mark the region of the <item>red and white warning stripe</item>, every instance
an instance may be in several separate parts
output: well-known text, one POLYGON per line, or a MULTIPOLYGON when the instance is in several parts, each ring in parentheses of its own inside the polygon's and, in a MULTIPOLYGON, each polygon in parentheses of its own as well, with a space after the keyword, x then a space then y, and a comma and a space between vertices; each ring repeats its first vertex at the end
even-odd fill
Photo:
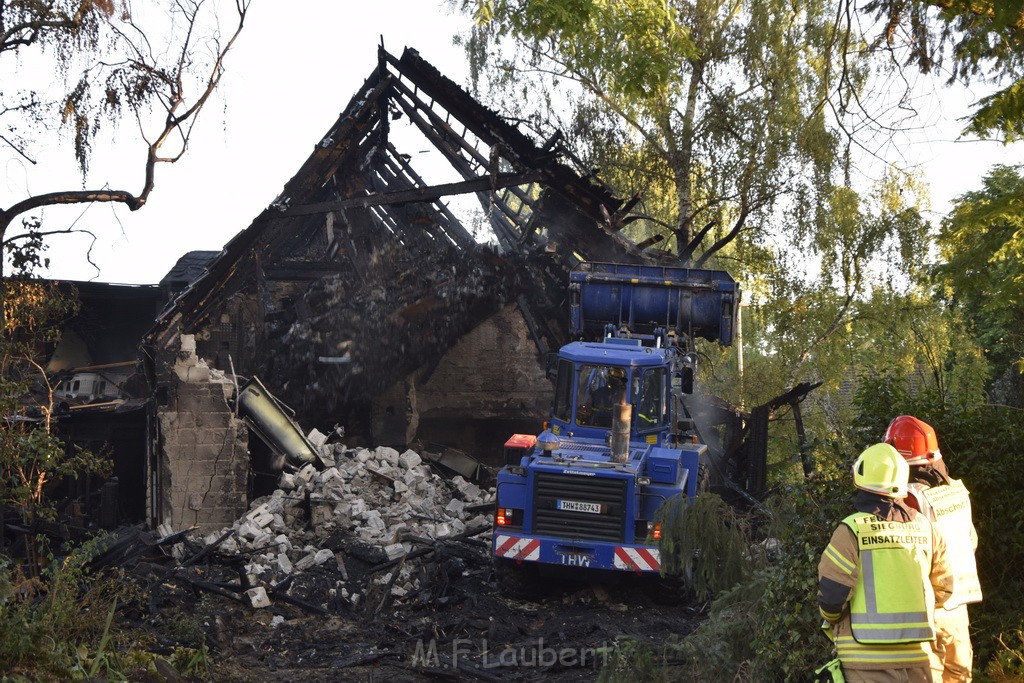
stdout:
POLYGON ((536 539, 502 535, 498 535, 495 539, 495 555, 506 558, 520 560, 529 560, 534 561, 539 560, 540 554, 540 541, 536 539))
POLYGON ((616 547, 614 554, 614 568, 637 571, 660 571, 660 552, 656 549, 650 549, 639 547, 616 547))

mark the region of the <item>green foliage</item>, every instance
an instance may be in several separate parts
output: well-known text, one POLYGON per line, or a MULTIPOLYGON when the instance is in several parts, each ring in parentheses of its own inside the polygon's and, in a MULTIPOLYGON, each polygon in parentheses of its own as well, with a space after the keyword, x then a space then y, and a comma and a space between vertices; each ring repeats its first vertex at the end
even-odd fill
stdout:
POLYGON ((1024 0, 872 0, 863 6, 865 12, 873 14, 884 29, 879 41, 897 46, 901 37, 906 38, 907 63, 915 63, 925 74, 948 61, 949 83, 978 81, 999 82, 1005 86, 996 94, 983 98, 970 118, 966 131, 982 136, 999 135, 1007 142, 1020 139, 1024 131, 1024 107, 1022 103, 1024 49, 1024 0))
POLYGON ((168 663, 173 669, 189 679, 194 680, 209 680, 211 676, 212 663, 208 648, 205 644, 196 648, 188 647, 174 647, 168 663))
POLYGON ((983 179, 982 188, 958 197, 951 214, 943 221, 938 242, 944 262, 936 268, 935 280, 943 297, 973 323, 974 331, 998 375, 1024 357, 1024 178, 1021 166, 995 166, 983 179))
POLYGON ((617 2, 594 0, 499 0, 476 0, 476 21, 482 25, 492 25, 498 36, 513 34, 524 37, 538 50, 548 43, 567 58, 567 66, 575 72, 591 76, 596 86, 609 93, 642 98, 663 96, 672 85, 679 57, 696 56, 696 48, 688 38, 687 28, 679 24, 679 18, 665 2, 656 0, 628 0, 617 2))
MULTIPOLYGON (((156 668, 158 656, 146 650, 150 637, 120 625, 117 616, 124 606, 135 610, 146 600, 139 587, 118 574, 95 576, 87 570, 88 562, 103 548, 105 538, 97 537, 71 550, 65 557, 49 557, 47 566, 39 577, 27 578, 10 558, 0 555, 0 669, 7 680, 162 680, 165 669, 156 668)), ((196 642, 173 648, 165 663, 179 674, 192 680, 209 680, 211 675, 209 652, 204 644, 196 642)))
POLYGON ((24 232, 15 237, 8 238, 3 244, 3 257, 9 260, 12 273, 16 276, 28 276, 37 269, 49 267, 49 259, 42 256, 45 249, 41 227, 41 221, 36 217, 29 217, 22 220, 22 227, 24 232))
POLYGON ((759 578, 765 589, 753 611, 759 627, 753 639, 753 649, 757 653, 754 665, 757 680, 805 680, 809 672, 829 658, 830 644, 820 630, 821 619, 816 607, 817 562, 838 522, 852 511, 852 487, 848 467, 860 445, 839 439, 811 445, 811 456, 815 464, 815 475, 812 479, 782 486, 770 500, 772 515, 766 534, 777 541, 776 560, 763 571, 759 578))
MULTIPOLYGON (((692 257, 708 257, 742 235, 762 233, 764 221, 779 196, 801 186, 808 197, 817 198, 816 188, 829 185, 836 156, 836 136, 829 130, 820 105, 829 92, 838 53, 833 10, 821 1, 737 3, 634 0, 613 3, 605 0, 453 0, 453 4, 474 15, 477 24, 467 46, 477 83, 486 79, 505 109, 518 105, 526 111, 516 113, 544 125, 564 129, 575 150, 585 150, 590 164, 600 166, 603 178, 625 195, 643 193, 640 213, 652 218, 644 226, 667 237, 658 247, 683 252, 691 238, 705 225, 713 226, 692 257)), ((856 58, 847 53, 844 66, 848 75, 857 72, 856 58)))
POLYGON ((981 98, 978 103, 965 132, 984 137, 994 133, 1008 143, 1024 139, 1024 118, 1021 114, 1024 110, 1024 79, 1020 79, 991 95, 981 98))
POLYGON ((707 621, 679 643, 677 650, 686 664, 678 679, 713 681, 730 680, 739 682, 757 680, 750 675, 756 658, 755 637, 760 627, 757 618, 757 606, 762 601, 765 588, 764 573, 759 571, 751 576, 749 580, 717 596, 710 608, 707 621))
POLYGON ((1024 680, 1024 627, 1009 632, 998 638, 1000 649, 985 668, 985 675, 995 683, 1013 683, 1024 680))
POLYGON ((672 640, 663 644, 653 645, 630 639, 619 639, 604 653, 607 657, 597 680, 601 683, 630 683, 634 681, 643 681, 649 683, 667 683, 675 679, 670 672, 669 666, 670 658, 675 648, 672 640))
POLYGON ((86 678, 100 671, 109 672, 111 621, 118 597, 124 588, 114 580, 88 582, 84 567, 99 546, 97 540, 85 545, 63 558, 52 558, 39 579, 26 579, 8 558, 0 556, 0 670, 8 672, 33 672, 55 677, 86 678))
POLYGON ((716 593, 731 588, 743 580, 746 572, 747 554, 747 542, 742 521, 731 507, 716 494, 707 493, 701 495, 691 504, 681 497, 670 499, 658 511, 657 520, 663 525, 660 545, 663 575, 683 575, 700 600, 705 600, 716 593))
POLYGON ((52 518, 53 510, 46 498, 47 484, 88 472, 104 475, 109 471, 110 461, 79 448, 69 448, 53 433, 51 420, 54 407, 53 389, 43 367, 42 351, 59 339, 60 324, 78 309, 76 294, 62 291, 57 284, 26 277, 4 279, 2 284, 3 326, 0 330, 0 414, 7 417, 0 426, 0 504, 12 505, 20 509, 25 522, 32 523, 37 517, 52 518))
MULTIPOLYGON (((0 55, 25 53, 34 49, 54 59, 56 73, 66 78, 83 52, 94 50, 105 41, 115 41, 117 36, 104 30, 112 19, 119 16, 112 0, 58 0, 44 3, 22 0, 0 4, 0 25, 13 28, 0 36, 0 55)), ((98 127, 98 119, 91 115, 84 104, 89 88, 89 79, 83 78, 69 92, 64 101, 61 120, 73 127, 76 157, 84 174, 87 170, 92 138, 98 127)), ((3 108, 3 113, 8 114, 21 109, 38 122, 47 103, 39 98, 35 89, 14 87, 6 90, 0 98, 0 105, 17 100, 22 106, 3 108)), ((19 150, 25 141, 16 123, 3 125, 3 131, 17 134, 12 139, 11 146, 19 150)))

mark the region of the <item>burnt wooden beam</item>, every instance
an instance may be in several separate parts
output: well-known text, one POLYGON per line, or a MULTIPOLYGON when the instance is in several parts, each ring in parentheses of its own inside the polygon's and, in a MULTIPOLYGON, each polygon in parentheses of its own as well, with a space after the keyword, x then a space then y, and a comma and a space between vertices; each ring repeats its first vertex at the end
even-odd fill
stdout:
MULTIPOLYGON (((428 241, 439 247, 450 247, 472 248, 475 242, 466 232, 463 241, 456 240, 446 228, 446 218, 439 209, 443 204, 439 199, 429 202, 408 203, 381 207, 381 210, 393 214, 396 220, 403 218, 406 224, 405 232, 417 238, 422 236, 429 237, 428 241), (402 210, 392 210, 391 206, 395 206, 402 210)), ((374 186, 378 192, 414 191, 429 185, 416 175, 393 146, 388 145, 382 164, 373 167, 374 186)))
MULTIPOLYGON (((446 236, 437 234, 429 210, 432 202, 404 202, 370 207, 366 210, 381 219, 401 240, 407 248, 420 250, 449 247, 451 243, 446 236)), ((372 194, 367 196, 379 196, 420 190, 406 177, 396 172, 391 164, 388 152, 381 152, 378 161, 364 170, 368 188, 372 188, 372 194)))
MULTIPOLYGON (((438 116, 436 112, 420 103, 415 96, 400 80, 396 80, 395 101, 429 141, 443 154, 455 170, 467 180, 478 177, 482 169, 486 168, 488 159, 453 130, 449 123, 438 116)), ((519 235, 514 226, 499 217, 490 215, 490 223, 499 242, 505 249, 512 249, 518 242, 519 235)), ((485 212, 489 209, 489 193, 477 192, 478 199, 485 212)), ((519 191, 513 187, 512 192, 519 191)))
MULTIPOLYGON (((404 109, 413 124, 444 153, 451 163, 467 178, 479 174, 480 170, 489 166, 491 160, 461 135, 455 132, 450 123, 440 116, 429 106, 420 101, 413 92, 401 80, 396 80, 394 86, 395 102, 404 109), (459 154, 452 144, 452 140, 465 153, 465 157, 459 154), (466 156, 471 164, 467 163, 466 156), (469 172, 460 167, 465 167, 469 172)), ((516 188, 511 188, 512 192, 525 202, 528 193, 516 188)), ((506 156, 504 158, 517 169, 522 170, 523 166, 516 163, 506 156)))
POLYGON ((360 92, 366 95, 356 95, 345 114, 315 148, 312 155, 286 185, 280 197, 302 202, 322 186, 356 150, 357 143, 369 133, 377 119, 377 101, 387 96, 392 86, 393 76, 385 74, 380 76, 368 78, 360 92))
POLYGON ((299 281, 316 279, 349 271, 351 266, 340 262, 324 261, 313 261, 309 262, 284 262, 278 265, 265 267, 265 278, 270 281, 299 281))
POLYGON ((545 169, 550 176, 549 183, 567 196, 584 213, 596 220, 602 219, 598 207, 603 204, 613 214, 624 204, 607 188, 591 184, 569 167, 551 160, 549 151, 540 148, 529 138, 495 113, 476 101, 462 88, 439 72, 414 50, 407 48, 399 60, 387 54, 386 59, 400 74, 433 100, 444 103, 447 110, 488 146, 501 142, 509 153, 505 157, 520 167, 545 169))
POLYGON ((454 142, 465 154, 467 158, 479 167, 485 167, 488 163, 487 156, 467 140, 464 135, 458 134, 448 121, 437 114, 430 105, 419 99, 413 90, 400 81, 396 81, 395 92, 397 93, 396 100, 408 114, 409 110, 415 110, 419 116, 411 120, 422 130, 426 127, 443 136, 447 143, 454 142))
POLYGON ((487 191, 494 188, 504 188, 538 182, 542 179, 542 174, 538 172, 501 174, 495 178, 485 177, 454 183, 443 184, 403 191, 378 193, 359 197, 295 206, 282 211, 280 216, 289 217, 317 214, 352 208, 366 208, 377 206, 415 202, 430 202, 445 196, 487 191))
MULTIPOLYGON (((476 241, 458 218, 442 202, 436 202, 429 208, 436 213, 439 226, 453 242, 463 248, 470 248, 476 245, 476 241)), ((394 148, 389 146, 391 154, 391 161, 400 167, 406 176, 410 178, 415 186, 427 186, 422 177, 418 175, 406 158, 402 157, 394 148)))

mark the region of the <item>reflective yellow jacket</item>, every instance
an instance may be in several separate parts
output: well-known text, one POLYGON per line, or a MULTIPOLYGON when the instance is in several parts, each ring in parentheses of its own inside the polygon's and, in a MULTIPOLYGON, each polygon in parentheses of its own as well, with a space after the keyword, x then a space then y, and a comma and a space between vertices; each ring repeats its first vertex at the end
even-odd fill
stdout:
POLYGON ((961 480, 950 479, 949 484, 930 487, 920 483, 910 483, 909 493, 915 503, 914 507, 927 517, 940 532, 946 542, 954 576, 954 593, 943 606, 947 610, 953 610, 961 605, 982 601, 982 593, 974 557, 977 546, 977 534, 973 524, 970 497, 968 491, 961 480))
POLYGON ((945 602, 952 592, 953 578, 944 540, 923 515, 905 509, 911 516, 909 523, 897 522, 866 513, 853 514, 837 527, 820 559, 818 601, 821 614, 832 626, 832 635, 844 667, 852 669, 893 669, 928 665, 929 640, 933 638, 931 616, 933 608, 945 602), (903 608, 893 604, 900 601, 888 588, 897 586, 896 591, 911 591, 915 594, 908 604, 926 606, 924 616, 892 615, 903 608), (886 547, 880 551, 861 550, 855 528, 879 522, 877 531, 868 531, 865 536, 873 535, 874 545, 886 547), (870 597, 861 574, 873 573, 870 597), (858 613, 859 623, 855 631, 850 609, 858 613), (871 558, 884 560, 871 566, 871 558), (901 574, 898 578, 890 574, 896 570, 901 574), (874 621, 865 615, 875 613, 874 621))

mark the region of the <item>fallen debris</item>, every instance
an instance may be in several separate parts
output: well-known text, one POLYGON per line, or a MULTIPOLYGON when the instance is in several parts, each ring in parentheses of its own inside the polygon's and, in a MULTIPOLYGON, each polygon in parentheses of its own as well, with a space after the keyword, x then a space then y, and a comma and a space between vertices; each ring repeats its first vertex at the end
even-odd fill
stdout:
POLYGON ((254 502, 232 526, 201 537, 163 529, 154 534, 134 527, 111 536, 99 565, 127 572, 148 589, 145 629, 175 629, 180 620, 199 620, 219 665, 231 670, 227 678, 257 671, 264 680, 365 678, 379 679, 432 677, 485 680, 559 679, 584 680, 595 677, 608 646, 622 634, 647 640, 690 631, 700 620, 693 609, 652 605, 638 585, 607 587, 545 580, 537 589, 537 603, 507 599, 496 589, 488 549, 495 492, 458 476, 446 478, 416 452, 381 447, 370 449, 320 444, 320 457, 335 464, 319 472, 311 466, 281 477, 282 487, 254 502))
POLYGON ((320 442, 321 461, 334 464, 319 472, 310 464, 293 473, 282 473, 278 490, 253 502, 248 511, 230 528, 206 535, 203 548, 182 564, 191 564, 215 552, 223 561, 233 556, 244 562, 244 573, 251 592, 265 586, 263 594, 249 594, 254 607, 264 606, 262 598, 294 597, 294 576, 320 570, 336 574, 334 585, 321 595, 320 602, 302 600, 300 606, 326 610, 339 601, 355 606, 365 603, 367 591, 384 594, 374 602, 382 607, 393 600, 412 600, 423 588, 421 572, 411 561, 437 554, 441 543, 457 543, 467 537, 489 534, 494 493, 458 476, 450 480, 436 474, 417 452, 384 447, 355 449, 320 442), (357 576, 349 574, 349 559, 363 557, 364 570, 357 576), (381 577, 375 575, 396 565, 396 570, 381 577), (361 584, 361 577, 370 577, 368 585, 361 584), (289 581, 289 591, 281 589, 285 581, 289 581))

